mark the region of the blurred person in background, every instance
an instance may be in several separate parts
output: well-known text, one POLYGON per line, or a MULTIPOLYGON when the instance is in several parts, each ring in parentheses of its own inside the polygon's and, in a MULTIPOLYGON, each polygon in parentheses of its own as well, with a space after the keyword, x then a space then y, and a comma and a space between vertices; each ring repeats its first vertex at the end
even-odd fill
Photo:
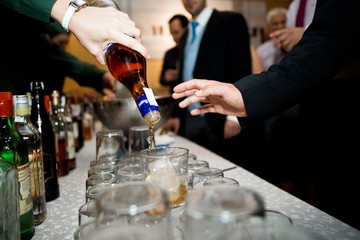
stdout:
POLYGON ((286 28, 279 29, 274 31, 270 34, 271 39, 272 39, 277 47, 282 49, 285 52, 289 52, 296 44, 301 38, 303 34, 306 29, 311 23, 315 12, 316 0, 293 0, 290 4, 287 12, 286 21, 286 28))
MULTIPOLYGON (((191 15, 191 20, 189 24, 188 30, 183 36, 180 43, 180 52, 179 77, 175 84, 188 81, 193 78, 208 78, 212 79, 216 78, 221 81, 230 83, 240 78, 252 73, 252 62, 250 48, 250 39, 246 20, 242 14, 237 12, 221 11, 208 7, 206 0, 182 0, 184 7, 191 15)), ((161 133, 165 133, 171 131, 183 136, 200 145, 245 168, 260 172, 260 168, 253 168, 259 163, 253 160, 263 153, 261 150, 263 146, 263 129, 261 124, 251 129, 242 129, 234 116, 227 116, 216 114, 206 114, 203 116, 192 116, 189 112, 192 106, 188 109, 180 109, 176 103, 170 117, 161 129, 161 133), (239 158, 238 151, 244 154, 239 158)))
POLYGON ((188 26, 188 20, 186 16, 181 14, 177 14, 172 16, 168 22, 170 32, 176 45, 172 48, 166 51, 164 56, 162 68, 160 78, 160 84, 164 86, 170 86, 170 92, 172 92, 173 83, 178 79, 179 73, 179 56, 180 46, 179 48, 180 39, 187 30, 188 26))
MULTIPOLYGON (((200 101, 205 104, 190 113, 194 115, 209 113, 231 114, 237 116, 240 123, 245 127, 253 122, 262 121, 282 112, 305 99, 311 99, 315 96, 322 96, 317 102, 312 102, 314 111, 309 120, 309 124, 305 124, 306 128, 301 129, 301 145, 297 151, 289 153, 287 161, 301 172, 303 182, 310 177, 316 189, 318 208, 346 223, 360 230, 360 206, 357 199, 354 195, 358 186, 359 178, 357 163, 354 159, 358 154, 358 141, 353 140, 358 138, 360 131, 358 108, 360 101, 358 97, 358 84, 360 80, 360 41, 360 15, 360 1, 356 0, 341 1, 335 0, 318 0, 313 21, 306 30, 301 40, 295 46, 282 60, 279 64, 272 65, 268 70, 262 73, 246 77, 232 84, 215 81, 207 81, 200 79, 184 82, 175 87, 173 97, 179 99, 187 98, 178 105, 184 109, 189 105, 200 101), (301 161, 293 160, 298 154, 301 161)), ((243 153, 238 152, 240 158, 243 153)), ((283 147, 284 152, 289 151, 283 147)))
MULTIPOLYGON (((268 40, 261 44, 257 48, 258 54, 260 55, 265 70, 267 70, 272 64, 279 63, 285 54, 280 48, 275 45, 272 39, 268 39, 268 40)), ((286 23, 287 9, 280 7, 275 7, 268 12, 266 16, 267 28, 267 32, 270 33, 277 30, 282 29, 286 27, 286 23)))

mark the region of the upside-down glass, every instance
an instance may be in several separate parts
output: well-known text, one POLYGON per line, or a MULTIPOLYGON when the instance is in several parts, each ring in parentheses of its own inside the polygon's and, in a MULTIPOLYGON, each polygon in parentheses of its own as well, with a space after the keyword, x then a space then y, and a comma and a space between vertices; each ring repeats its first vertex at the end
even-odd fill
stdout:
POLYGON ((165 190, 168 196, 171 206, 175 207, 183 205, 186 196, 188 191, 188 156, 189 150, 185 148, 179 147, 161 146, 163 147, 154 147, 150 153, 146 148, 140 152, 141 158, 143 159, 144 167, 145 181, 153 183, 157 185, 164 190, 165 190))
POLYGON ((186 199, 185 209, 183 215, 183 226, 185 238, 187 240, 196 240, 200 239, 213 240, 218 239, 226 233, 235 229, 244 222, 254 219, 262 219, 264 215, 264 202, 260 195, 254 191, 246 188, 240 187, 223 186, 219 187, 207 188, 190 191, 186 199))
POLYGON ((130 153, 138 153, 142 150, 144 149, 148 149, 149 145, 150 130, 148 125, 140 125, 138 126, 133 126, 129 128, 129 130, 128 149, 130 153))
POLYGON ((79 208, 78 213, 78 220, 79 226, 84 224, 90 221, 94 221, 95 219, 96 214, 95 213, 96 208, 95 201, 91 201, 84 204, 79 208))
POLYGON ((127 152, 126 148, 125 147, 125 139, 124 135, 123 130, 117 130, 109 129, 111 130, 106 130, 100 131, 96 133, 96 160, 97 162, 107 160, 114 161, 112 160, 118 158, 122 155, 127 152))
POLYGON ((119 158, 116 165, 116 173, 118 180, 119 184, 120 182, 137 181, 143 181, 144 179, 144 170, 142 160, 139 154, 133 153, 126 153, 119 158))
POLYGON ((142 181, 138 181, 134 182, 130 182, 120 183, 116 186, 110 188, 100 194, 96 200, 96 224, 99 229, 110 227, 115 227, 124 231, 127 231, 134 228, 139 229, 149 228, 153 231, 161 233, 161 235, 168 236, 171 232, 170 205, 165 192, 157 186, 151 183, 142 181))

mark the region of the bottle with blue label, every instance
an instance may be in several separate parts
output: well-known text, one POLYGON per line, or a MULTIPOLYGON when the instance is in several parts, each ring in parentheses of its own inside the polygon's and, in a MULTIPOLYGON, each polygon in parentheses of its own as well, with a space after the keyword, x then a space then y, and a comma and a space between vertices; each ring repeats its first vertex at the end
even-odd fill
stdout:
POLYGON ((112 75, 128 89, 132 95, 142 116, 149 125, 155 125, 161 118, 159 107, 154 96, 152 89, 148 87, 146 76, 146 59, 138 52, 120 44, 116 43, 111 43, 104 50, 105 57, 108 68, 112 75))

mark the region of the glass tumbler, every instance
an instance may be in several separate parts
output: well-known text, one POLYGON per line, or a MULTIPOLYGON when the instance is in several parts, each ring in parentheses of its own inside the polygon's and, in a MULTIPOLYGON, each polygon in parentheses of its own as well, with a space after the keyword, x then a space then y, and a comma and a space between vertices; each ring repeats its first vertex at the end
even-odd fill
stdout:
POLYGON ((166 191, 171 206, 175 207, 183 205, 186 196, 188 191, 188 154, 189 150, 181 147, 160 146, 158 147, 154 147, 150 153, 147 149, 140 151, 141 158, 143 159, 144 167, 145 181, 153 183, 157 185, 161 188, 166 191))
POLYGON ((129 128, 129 132, 128 147, 130 153, 138 153, 142 150, 144 149, 148 149, 149 145, 150 130, 148 125, 141 125, 139 126, 133 126, 129 128))
POLYGON ((108 228, 108 227, 121 229, 123 231, 131 231, 131 229, 143 229, 148 228, 152 231, 161 233, 161 235, 167 236, 171 234, 171 229, 170 206, 165 192, 152 183, 135 181, 137 182, 130 182, 120 183, 116 186, 109 189, 101 193, 96 200, 96 224, 98 229, 108 228))
POLYGON ((100 131, 96 133, 96 161, 112 161, 128 151, 126 149, 125 146, 125 139, 124 135, 123 130, 119 130, 109 129, 111 130, 106 130, 100 131))
POLYGON ((219 187, 207 188, 190 191, 186 199, 185 209, 182 217, 185 239, 189 240, 208 239, 222 239, 221 237, 228 232, 241 226, 243 222, 253 221, 253 219, 263 219, 264 215, 264 202, 260 195, 255 191, 242 187, 223 186, 219 187))

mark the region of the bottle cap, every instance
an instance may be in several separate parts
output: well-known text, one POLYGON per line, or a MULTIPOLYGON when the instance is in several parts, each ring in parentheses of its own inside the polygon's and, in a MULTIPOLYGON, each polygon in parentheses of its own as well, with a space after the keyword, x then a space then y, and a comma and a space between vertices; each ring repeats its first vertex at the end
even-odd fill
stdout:
POLYGON ((12 94, 11 92, 0 92, 0 117, 9 117, 14 115, 13 105, 12 94))
POLYGON ((29 99, 27 95, 14 95, 13 97, 13 101, 15 108, 16 115, 29 115, 29 99))

